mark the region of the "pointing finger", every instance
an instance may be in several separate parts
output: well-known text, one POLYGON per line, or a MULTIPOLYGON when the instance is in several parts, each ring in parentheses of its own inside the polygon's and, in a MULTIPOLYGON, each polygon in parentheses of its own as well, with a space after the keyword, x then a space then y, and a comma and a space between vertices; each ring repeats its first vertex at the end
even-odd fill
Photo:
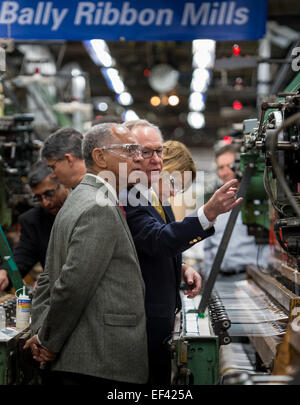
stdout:
POLYGON ((231 204, 233 205, 230 205, 229 210, 231 210, 240 204, 243 200, 242 196, 241 198, 238 199, 231 204))
POLYGON ((238 183, 238 180, 237 179, 233 179, 231 180, 226 183, 221 187, 220 188, 219 190, 223 191, 221 192, 225 192, 227 191, 234 185, 238 183))

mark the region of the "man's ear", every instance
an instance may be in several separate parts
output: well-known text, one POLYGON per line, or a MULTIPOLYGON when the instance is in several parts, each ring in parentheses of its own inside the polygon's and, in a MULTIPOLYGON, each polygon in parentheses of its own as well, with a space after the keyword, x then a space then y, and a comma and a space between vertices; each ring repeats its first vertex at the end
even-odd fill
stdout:
POLYGON ((102 150, 99 148, 94 148, 92 152, 92 158, 94 162, 94 163, 98 168, 105 169, 107 168, 107 163, 104 155, 102 150))
POLYGON ((77 158, 73 155, 69 153, 66 153, 64 156, 70 166, 72 166, 77 158))

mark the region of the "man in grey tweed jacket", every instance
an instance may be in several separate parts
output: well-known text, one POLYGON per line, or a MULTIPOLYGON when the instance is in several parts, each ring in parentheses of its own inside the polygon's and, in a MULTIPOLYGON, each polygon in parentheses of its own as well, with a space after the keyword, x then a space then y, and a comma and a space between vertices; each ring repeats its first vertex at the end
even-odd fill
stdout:
POLYGON ((76 381, 80 383, 90 378, 97 382, 115 382, 146 383, 148 378, 147 345, 144 303, 144 284, 132 238, 124 216, 116 198, 119 191, 119 163, 127 163, 127 172, 122 176, 126 177, 134 168, 136 155, 139 151, 124 145, 134 143, 128 130, 116 124, 100 124, 90 129, 86 134, 83 141, 83 153, 88 172, 81 182, 71 193, 57 216, 52 230, 47 253, 45 269, 38 281, 32 304, 32 329, 33 337, 27 341, 25 348, 31 347, 34 358, 44 364, 50 360, 52 375, 63 376, 62 383, 66 383, 66 377, 76 376, 76 381), (116 190, 100 177, 99 171, 112 171, 116 177, 116 190), (112 144, 121 146, 111 148, 112 144))

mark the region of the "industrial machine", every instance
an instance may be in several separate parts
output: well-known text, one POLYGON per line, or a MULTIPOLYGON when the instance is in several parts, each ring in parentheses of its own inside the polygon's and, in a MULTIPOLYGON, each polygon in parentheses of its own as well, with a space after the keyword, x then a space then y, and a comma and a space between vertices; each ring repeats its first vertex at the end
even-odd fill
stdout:
POLYGON ((242 174, 238 195, 244 198, 242 208, 238 207, 231 212, 221 243, 211 270, 197 302, 188 305, 183 298, 183 314, 174 333, 173 342, 175 373, 174 382, 192 384, 290 384, 300 365, 300 296, 299 291, 300 279, 300 109, 300 73, 274 103, 262 103, 260 119, 249 119, 244 121, 243 126, 244 130, 240 140, 240 153, 236 163, 236 171, 242 174), (234 283, 221 283, 217 281, 217 276, 240 208, 249 234, 255 236, 257 244, 269 244, 271 252, 270 264, 265 268, 252 265, 248 266, 245 280, 234 283), (202 354, 206 351, 208 359, 202 354))

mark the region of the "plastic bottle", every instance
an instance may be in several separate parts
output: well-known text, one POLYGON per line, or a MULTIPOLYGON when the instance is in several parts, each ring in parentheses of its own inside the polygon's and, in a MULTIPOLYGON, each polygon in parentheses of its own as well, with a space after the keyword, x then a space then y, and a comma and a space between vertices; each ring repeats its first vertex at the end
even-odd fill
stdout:
POLYGON ((0 306, 0 330, 6 328, 6 315, 5 310, 3 306, 0 306))
POLYGON ((26 295, 25 290, 25 285, 23 288, 23 293, 18 296, 17 298, 16 319, 16 329, 20 330, 24 329, 28 327, 30 323, 30 319, 31 301, 28 295, 26 295))

